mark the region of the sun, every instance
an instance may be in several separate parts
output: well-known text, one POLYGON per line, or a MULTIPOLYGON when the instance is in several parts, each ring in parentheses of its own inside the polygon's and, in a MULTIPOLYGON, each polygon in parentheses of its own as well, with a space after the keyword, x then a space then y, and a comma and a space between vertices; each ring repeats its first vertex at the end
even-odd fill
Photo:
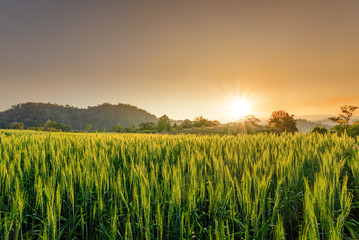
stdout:
POLYGON ((236 119, 242 118, 250 114, 251 108, 251 104, 248 100, 244 99, 236 99, 232 104, 230 109, 232 117, 236 119))

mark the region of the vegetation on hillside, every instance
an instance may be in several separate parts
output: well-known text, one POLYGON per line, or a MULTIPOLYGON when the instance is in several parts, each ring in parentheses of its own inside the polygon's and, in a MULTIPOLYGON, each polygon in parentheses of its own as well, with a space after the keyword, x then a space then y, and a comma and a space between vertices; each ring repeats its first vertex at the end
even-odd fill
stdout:
POLYGON ((338 124, 332 128, 332 131, 337 133, 340 135, 345 133, 352 137, 354 137, 359 136, 359 121, 355 122, 351 124, 351 119, 354 113, 358 108, 357 106, 347 105, 345 105, 340 108, 341 109, 341 113, 336 117, 332 117, 328 119, 338 124))
POLYGON ((69 126, 74 130, 86 130, 86 126, 91 123, 92 129, 100 131, 105 128, 109 130, 114 126, 120 125, 125 128, 130 128, 132 124, 138 125, 139 123, 148 121, 157 122, 157 117, 143 110, 131 105, 125 104, 112 105, 107 103, 93 107, 89 107, 86 109, 82 109, 69 106, 63 106, 55 104, 43 103, 33 103, 32 102, 12 106, 10 109, 0 113, 0 128, 9 128, 9 124, 13 122, 19 122, 23 123, 25 128, 34 127, 43 127, 44 122, 48 120, 69 126))
MULTIPOLYGON (((297 132, 299 127, 302 132, 311 132, 325 133, 329 127, 325 125, 311 122, 303 119, 294 119, 294 115, 291 115, 284 110, 274 111, 271 115, 267 124, 261 124, 261 121, 253 115, 246 116, 235 122, 226 124, 222 124, 216 120, 212 121, 207 119, 202 116, 197 117, 192 121, 188 119, 181 121, 173 121, 166 114, 157 119, 157 118, 145 111, 129 105, 119 104, 117 105, 105 104, 85 109, 81 109, 53 104, 33 103, 14 105, 10 110, 0 113, 0 128, 21 129, 26 129, 42 131, 81 132, 125 132, 132 133, 136 132, 143 133, 184 133, 207 134, 233 134, 269 132, 279 133, 288 132, 297 132), (47 119, 43 121, 46 117, 52 117, 47 119), (59 122, 55 121, 59 118, 59 122)), ((328 119, 338 124, 331 129, 332 133, 342 134, 345 132, 350 136, 354 137, 359 135, 359 122, 354 122, 350 120, 354 112, 358 107, 345 105, 341 107, 341 112, 338 117, 333 117, 328 119)))

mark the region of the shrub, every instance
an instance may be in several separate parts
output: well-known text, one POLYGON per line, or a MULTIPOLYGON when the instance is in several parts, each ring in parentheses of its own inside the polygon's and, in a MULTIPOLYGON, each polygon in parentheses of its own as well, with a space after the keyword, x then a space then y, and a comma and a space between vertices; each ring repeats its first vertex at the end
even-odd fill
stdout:
POLYGON ((328 133, 328 131, 325 127, 321 127, 317 126, 311 131, 311 133, 315 133, 324 134, 328 133))
POLYGON ((23 130, 24 128, 24 124, 20 122, 13 122, 9 124, 9 128, 12 129, 18 129, 23 130))

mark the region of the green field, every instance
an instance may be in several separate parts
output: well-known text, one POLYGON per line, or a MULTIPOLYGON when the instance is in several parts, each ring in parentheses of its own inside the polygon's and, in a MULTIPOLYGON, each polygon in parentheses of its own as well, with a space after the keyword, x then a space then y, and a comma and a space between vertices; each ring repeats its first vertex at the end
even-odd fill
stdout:
POLYGON ((359 145, 358 140, 346 136, 301 134, 276 136, 272 135, 211 136, 128 134, 82 134, 48 133, 25 131, 4 131, 0 132, 0 239, 201 239, 357 239, 359 235, 359 145))

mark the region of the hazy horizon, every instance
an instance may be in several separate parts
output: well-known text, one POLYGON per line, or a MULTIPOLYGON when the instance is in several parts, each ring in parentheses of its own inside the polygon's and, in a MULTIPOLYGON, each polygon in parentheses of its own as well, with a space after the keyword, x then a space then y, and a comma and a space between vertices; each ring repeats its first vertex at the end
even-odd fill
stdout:
MULTIPOLYGON (((296 119, 304 119, 309 121, 316 122, 314 121, 328 120, 328 116, 329 117, 337 116, 339 114, 339 110, 336 114, 314 114, 294 115, 295 120, 296 119)), ((155 114, 151 112, 146 109, 141 108, 130 103, 112 103, 106 102, 91 106, 82 107, 64 104, 53 103, 49 102, 43 102, 41 103, 48 104, 55 104, 63 106, 67 106, 74 107, 80 109, 87 109, 90 107, 94 107, 99 106, 105 104, 117 105, 118 104, 128 104, 138 108, 146 111, 151 114, 153 114, 157 117, 159 118, 161 116, 155 114)), ((235 121, 236 120, 231 119, 221 118, 220 116, 217 118, 209 118, 209 120, 219 120, 221 124, 222 123, 227 123, 235 121)), ((255 117, 259 118, 259 119, 264 121, 270 117, 270 115, 266 116, 262 115, 256 115, 255 117)), ((178 121, 184 120, 187 118, 172 118, 169 116, 171 120, 178 121)), ((354 121, 358 116, 359 118, 359 114, 358 112, 354 112, 353 117, 354 121)), ((201 117, 207 118, 207 116, 201 115, 197 115, 194 117, 188 119, 193 120, 197 117, 203 116, 201 117)), ((11 109, 11 105, 10 107, 4 110, 0 110, 0 112, 5 111, 11 109)), ((19 104, 23 104, 28 103, 30 102, 26 102, 22 103, 17 103, 19 104)), ((12 105, 17 105, 18 104, 14 104, 12 105)), ((167 115, 169 114, 164 114, 167 115)))
POLYGON ((0 10, 1 51, 0 70, 0 112, 8 109, 15 104, 27 102, 47 102, 84 108, 108 102, 113 104, 128 103, 158 116, 166 114, 173 119, 191 119, 200 115, 210 119, 229 120, 233 117, 229 112, 230 105, 238 98, 245 98, 251 105, 250 114, 260 117, 268 117, 272 111, 282 109, 297 116, 317 114, 337 115, 341 105, 359 105, 359 43, 359 34, 357 30, 359 2, 354 0, 342 1, 238 1, 234 2, 194 1, 189 2, 177 1, 136 2, 114 1, 67 1, 52 2, 40 0, 35 2, 11 1, 2 3, 0 10))

